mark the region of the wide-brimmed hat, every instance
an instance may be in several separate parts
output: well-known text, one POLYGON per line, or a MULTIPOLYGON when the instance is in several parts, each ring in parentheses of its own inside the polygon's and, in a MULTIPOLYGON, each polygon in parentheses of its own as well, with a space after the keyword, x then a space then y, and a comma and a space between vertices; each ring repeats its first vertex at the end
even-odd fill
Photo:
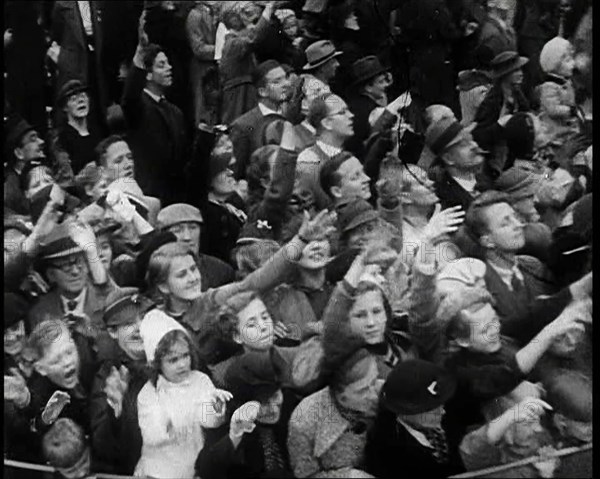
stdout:
POLYGON ((425 134, 425 143, 434 154, 437 155, 441 154, 444 150, 460 141, 464 136, 469 134, 472 128, 464 128, 463 125, 454 118, 443 118, 429 126, 425 134))
POLYGON ((530 61, 527 57, 519 56, 517 52, 511 51, 506 51, 497 55, 491 62, 491 75, 493 79, 498 79, 520 69, 530 61))
POLYGON ((88 92, 90 88, 77 79, 66 81, 59 91, 57 97, 57 105, 60 107, 64 106, 67 102, 70 96, 74 95, 81 92, 88 92))
POLYGON ((379 74, 389 71, 381 63, 378 57, 374 55, 369 55, 355 61, 352 65, 353 85, 359 85, 379 75, 379 74))
POLYGON ((418 359, 400 362, 389 374, 382 388, 381 395, 381 402, 389 410, 396 414, 409 415, 426 413, 440 407, 452 397, 456 388, 456 380, 447 370, 433 363, 418 359))
POLYGON ((321 40, 312 44, 306 48, 305 52, 308 63, 304 65, 303 70, 306 71, 312 70, 324 64, 331 59, 341 55, 344 52, 336 51, 335 47, 331 41, 327 40, 321 40))

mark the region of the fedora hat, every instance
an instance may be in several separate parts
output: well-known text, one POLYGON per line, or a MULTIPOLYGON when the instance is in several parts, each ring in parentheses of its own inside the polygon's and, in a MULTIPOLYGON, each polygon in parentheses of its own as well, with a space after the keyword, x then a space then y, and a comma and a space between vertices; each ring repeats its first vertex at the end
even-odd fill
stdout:
POLYGON ((306 48, 305 52, 308 62, 303 68, 303 71, 307 71, 312 70, 324 64, 333 58, 342 55, 342 52, 336 50, 332 42, 328 40, 321 40, 312 44, 306 48))
POLYGON ((66 81, 59 91, 57 99, 57 103, 59 107, 64 106, 68 100, 69 97, 78 93, 86 91, 86 92, 90 89, 85 85, 77 79, 66 81))
POLYGON ((511 51, 506 51, 497 55, 491 62, 491 75, 493 79, 498 79, 520 69, 530 61, 527 57, 519 56, 517 52, 511 51))
POLYGON ((358 85, 371 79, 388 70, 381 65, 378 57, 374 55, 370 55, 356 60, 352 65, 353 85, 358 85))

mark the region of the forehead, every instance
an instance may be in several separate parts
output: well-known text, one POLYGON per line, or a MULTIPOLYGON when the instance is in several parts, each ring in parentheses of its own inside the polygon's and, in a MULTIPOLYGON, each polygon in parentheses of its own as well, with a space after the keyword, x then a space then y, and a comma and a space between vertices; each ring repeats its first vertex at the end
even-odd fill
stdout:
POLYGON ((255 315, 260 314, 266 310, 266 306, 260 298, 255 298, 244 308, 240 311, 240 315, 242 315, 245 317, 250 317, 255 315))
POLYGON ((360 308, 370 308, 383 305, 383 301, 381 293, 379 290, 371 290, 360 294, 356 299, 353 305, 353 309, 360 308))
POLYGON ((168 59, 165 53, 163 52, 159 52, 155 58, 153 64, 155 66, 162 63, 168 62, 168 59))
POLYGON ((498 224, 502 221, 508 216, 514 215, 514 210, 512 206, 505 202, 491 205, 484 210, 484 215, 487 221, 488 226, 498 224))
POLYGON ((182 228, 196 229, 200 229, 200 225, 195 222, 187 221, 185 222, 181 222, 173 225, 168 229, 171 231, 176 231, 182 228))
POLYGON ((125 141, 117 141, 108 147, 106 152, 107 156, 112 157, 116 157, 124 155, 131 153, 131 151, 128 145, 125 141))
POLYGON ((326 104, 327 104, 330 111, 329 112, 342 110, 348 107, 346 103, 343 99, 336 95, 333 95, 326 100, 326 104))
POLYGON ((67 351, 73 349, 75 345, 69 333, 62 327, 59 332, 55 331, 48 334, 53 334, 54 338, 44 349, 44 355, 42 359, 47 361, 53 359, 67 351))
POLYGON ((176 355, 186 353, 189 351, 189 347, 188 342, 182 339, 178 339, 169 349, 166 354, 166 356, 176 355))
POLYGON ((268 72, 265 77, 267 81, 271 82, 283 79, 287 77, 285 70, 281 67, 276 67, 268 72))
POLYGON ((337 171, 342 177, 350 176, 358 171, 362 171, 363 167, 359 160, 355 157, 351 157, 343 163, 340 166, 337 171))
POLYGON ((171 262, 171 270, 175 270, 180 269, 187 268, 193 265, 195 265, 195 261, 191 255, 186 255, 182 256, 178 256, 174 258, 171 262))

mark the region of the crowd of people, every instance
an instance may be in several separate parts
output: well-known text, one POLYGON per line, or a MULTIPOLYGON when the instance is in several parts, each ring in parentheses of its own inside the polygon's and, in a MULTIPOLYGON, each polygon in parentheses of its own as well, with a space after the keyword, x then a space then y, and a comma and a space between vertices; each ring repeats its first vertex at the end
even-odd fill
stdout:
MULTIPOLYGON (((4 459, 54 467, 54 477, 78 479, 97 473, 159 478, 351 477, 355 478, 446 477, 535 457, 533 461, 504 472, 503 477, 591 477, 591 451, 573 461, 555 451, 592 444, 592 0, 510 0, 64 1, 4 1, 4 459)), ((40 477, 38 472, 4 467, 10 478, 40 477)))

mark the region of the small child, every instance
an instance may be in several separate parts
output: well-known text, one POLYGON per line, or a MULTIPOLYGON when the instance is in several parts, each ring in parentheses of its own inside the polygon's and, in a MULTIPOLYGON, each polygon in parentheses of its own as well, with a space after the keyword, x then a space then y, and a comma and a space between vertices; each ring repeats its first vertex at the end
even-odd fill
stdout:
POLYGON ((42 444, 43 454, 48 464, 56 468, 58 473, 56 477, 68 479, 76 479, 87 477, 91 471, 91 465, 90 450, 83 429, 76 423, 72 420, 67 418, 60 418, 53 425, 44 436, 42 444))
POLYGON ((570 133, 578 130, 577 124, 578 112, 575 99, 575 92, 572 81, 573 72, 575 65, 573 45, 567 39, 556 37, 545 44, 540 54, 539 64, 546 75, 545 81, 538 88, 540 103, 540 118, 548 128, 553 138, 559 140, 570 133))
POLYGON ((155 309, 146 314, 140 326, 140 334, 143 340, 147 360, 152 369, 151 377, 138 394, 138 419, 143 441, 141 457, 136 467, 135 475, 147 475, 158 478, 193 477, 195 459, 204 446, 204 428, 214 428, 220 426, 225 418, 225 403, 232 397, 230 393, 215 388, 210 378, 205 374, 197 370, 197 355, 190 335, 179 323, 159 310, 155 309))

